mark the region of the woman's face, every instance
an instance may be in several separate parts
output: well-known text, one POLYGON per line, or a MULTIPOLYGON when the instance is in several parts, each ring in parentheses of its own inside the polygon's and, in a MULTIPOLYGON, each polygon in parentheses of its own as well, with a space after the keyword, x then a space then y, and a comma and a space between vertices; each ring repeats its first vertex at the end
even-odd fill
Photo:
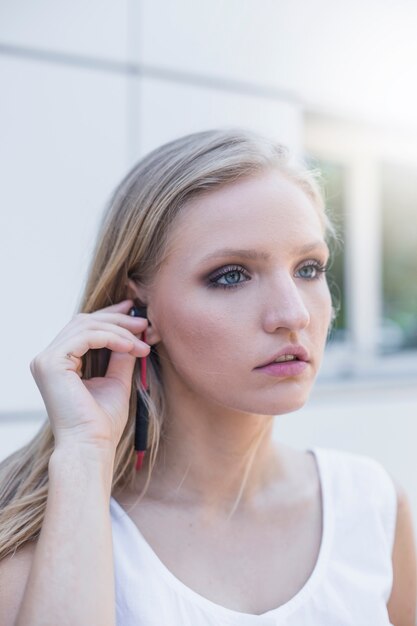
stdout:
POLYGON ((312 202, 300 188, 277 170, 272 169, 234 183, 189 201, 177 217, 171 230, 166 258, 156 278, 148 303, 148 312, 157 335, 156 345, 160 356, 164 380, 172 393, 194 394, 202 407, 203 399, 229 409, 265 415, 275 415, 296 410, 305 403, 321 363, 331 316, 331 299, 325 274, 315 268, 327 264, 329 252, 324 240, 320 219, 312 202), (309 353, 309 363, 301 374, 275 378, 256 368, 271 359, 287 344, 301 344, 309 353), (302 250, 311 244, 311 251, 302 250), (237 251, 221 252, 226 248, 237 251))

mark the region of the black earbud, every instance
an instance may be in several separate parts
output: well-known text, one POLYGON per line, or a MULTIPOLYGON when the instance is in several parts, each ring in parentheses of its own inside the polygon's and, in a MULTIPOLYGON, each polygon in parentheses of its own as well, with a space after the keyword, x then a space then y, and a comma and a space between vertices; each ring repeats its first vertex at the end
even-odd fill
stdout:
POLYGON ((130 309, 129 314, 131 316, 147 318, 147 307, 145 306, 134 306, 130 309))

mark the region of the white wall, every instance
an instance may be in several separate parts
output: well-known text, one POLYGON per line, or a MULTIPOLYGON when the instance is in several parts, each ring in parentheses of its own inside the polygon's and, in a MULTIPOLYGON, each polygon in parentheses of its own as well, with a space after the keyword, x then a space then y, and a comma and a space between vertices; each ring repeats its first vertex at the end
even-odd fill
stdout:
POLYGON ((2 84, 7 86, 0 101, 0 169, 2 173, 0 238, 0 267, 2 290, 2 352, 5 358, 0 359, 0 379, 3 383, 0 398, 0 411, 29 410, 40 406, 41 399, 29 373, 29 361, 48 344, 74 312, 95 235, 96 224, 108 194, 127 168, 126 76, 93 71, 89 69, 0 56, 0 75, 2 84))
POLYGON ((238 94, 229 89, 221 89, 203 85, 196 85, 164 79, 144 77, 140 82, 140 104, 138 112, 139 135, 140 139, 139 144, 141 154, 177 136, 202 129, 220 126, 247 126, 273 137, 292 148, 296 154, 302 149, 302 113, 299 105, 265 97, 261 94, 238 94))
MULTIPOLYGON (((128 37, 130 0, 120 0, 116 3, 112 0, 91 0, 87 3, 82 0, 72 0, 71 4, 56 3, 51 0, 39 0, 35 3, 27 3, 23 6, 11 0, 2 0, 0 12, 0 40, 3 45, 46 52, 51 56, 58 54, 72 55, 79 58, 81 62, 86 59, 104 61, 125 62, 128 54, 128 37)), ((135 0, 132 5, 138 4, 135 0)))
POLYGON ((142 61, 149 70, 153 68, 174 70, 210 79, 241 82, 273 92, 279 90, 298 100, 309 109, 319 109, 329 113, 362 118, 372 122, 388 122, 417 129, 416 115, 417 93, 414 80, 417 51, 417 6, 410 2, 400 4, 389 1, 374 0, 346 2, 342 0, 290 0, 285 1, 267 0, 260 2, 253 0, 213 0, 209 3, 199 3, 192 0, 176 0, 170 3, 163 0, 146 0, 140 4, 141 32, 139 49, 142 61))

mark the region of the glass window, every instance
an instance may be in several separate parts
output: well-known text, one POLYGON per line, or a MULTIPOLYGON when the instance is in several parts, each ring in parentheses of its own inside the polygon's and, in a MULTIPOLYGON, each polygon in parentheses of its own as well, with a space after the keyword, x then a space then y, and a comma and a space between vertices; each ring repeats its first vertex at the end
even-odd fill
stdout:
POLYGON ((382 250, 383 258, 383 314, 384 344, 381 349, 385 352, 417 348, 417 167, 397 163, 381 162, 381 169, 382 250))
POLYGON ((345 210, 344 197, 345 169, 343 164, 316 157, 310 154, 305 156, 305 161, 309 168, 320 169, 328 214, 335 227, 341 241, 331 248, 331 259, 330 266, 327 276, 329 287, 331 291, 334 305, 338 310, 331 337, 332 341, 344 340, 346 336, 345 286, 345 265, 344 254, 345 224, 344 220, 345 210))

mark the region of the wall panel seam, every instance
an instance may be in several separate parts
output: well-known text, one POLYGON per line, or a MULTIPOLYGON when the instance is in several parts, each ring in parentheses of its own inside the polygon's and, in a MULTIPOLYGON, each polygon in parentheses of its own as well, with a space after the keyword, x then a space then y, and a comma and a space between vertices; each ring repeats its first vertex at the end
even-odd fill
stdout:
POLYGON ((148 64, 121 62, 109 59, 103 59, 55 51, 4 44, 0 44, 0 55, 13 57, 35 62, 43 62, 124 75, 152 78, 199 87, 270 99, 281 103, 286 102, 293 105, 303 106, 303 102, 299 95, 291 91, 271 86, 231 79, 188 72, 155 66, 148 64))

